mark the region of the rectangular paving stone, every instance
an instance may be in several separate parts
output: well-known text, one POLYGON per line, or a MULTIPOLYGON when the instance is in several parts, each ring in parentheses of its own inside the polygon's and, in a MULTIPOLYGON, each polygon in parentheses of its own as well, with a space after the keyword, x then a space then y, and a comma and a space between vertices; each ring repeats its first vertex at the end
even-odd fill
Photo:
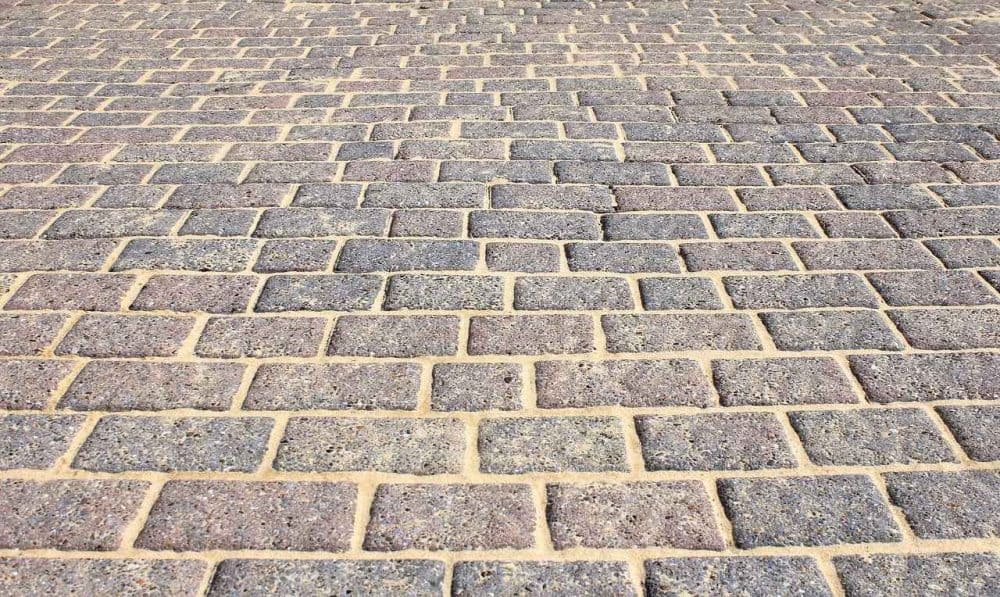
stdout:
POLYGON ((558 550, 580 547, 589 548, 622 548, 667 547, 683 549, 721 550, 725 545, 711 509, 704 486, 698 481, 636 482, 616 484, 551 484, 547 486, 547 519, 554 546, 558 550))
POLYGON ((407 357, 455 354, 458 350, 459 318, 452 316, 397 316, 375 315, 362 316, 350 315, 337 318, 327 354, 334 355, 388 357, 407 357))
POLYGON ((112 271, 143 270, 181 270, 227 272, 238 272, 243 270, 250 264, 253 253, 258 245, 257 241, 246 239, 135 239, 130 240, 112 267, 112 271))
POLYGON ((116 241, 105 239, 85 239, 81 240, 0 240, 0 272, 42 271, 65 270, 76 271, 97 271, 117 246, 116 241))
POLYGON ((643 278, 639 280, 640 293, 644 310, 668 310, 691 309, 713 310, 722 309, 723 305, 713 282, 709 278, 687 277, 663 277, 659 278, 643 278))
POLYGON ((440 595, 444 589, 445 564, 439 561, 411 559, 401 560, 288 560, 266 559, 228 559, 220 562, 214 573, 209 593, 213 595, 235 595, 259 592, 267 594, 303 594, 308 593, 335 594, 339 593, 367 595, 399 593, 409 595, 440 595))
POLYGON ((25 281, 5 304, 5 310, 68 310, 113 311, 119 310, 123 299, 134 281, 133 276, 123 275, 78 273, 68 274, 34 274, 25 281))
POLYGON ((207 564, 201 561, 188 559, 160 560, 154 559, 109 559, 77 558, 71 559, 28 557, 0 558, 0 592, 7 594, 70 594, 74 592, 93 595, 106 594, 192 594, 197 591, 206 572, 207 564))
POLYGON ((628 282, 623 278, 597 277, 591 278, 581 277, 535 276, 516 278, 514 289, 514 308, 524 310, 583 310, 594 309, 609 310, 630 309, 634 307, 628 282))
POLYGON ((237 208, 265 207, 278 206, 289 193, 291 188, 289 184, 186 184, 176 187, 163 206, 169 208, 237 208))
POLYGON ((891 310, 889 316, 905 337, 908 343, 915 348, 936 350, 947 349, 990 348, 1000 348, 1000 309, 981 308, 958 309, 954 308, 891 310))
POLYGON ((312 551, 345 551, 349 546, 353 523, 356 495, 355 485, 348 483, 320 482, 199 481, 193 480, 167 481, 157 499, 136 541, 136 546, 143 549, 182 551, 258 549, 312 551))
POLYGON ((509 209, 541 209, 580 210, 598 212, 609 212, 615 210, 615 200, 610 189, 603 185, 561 185, 557 186, 534 184, 501 184, 490 187, 490 204, 492 208, 509 209))
POLYGON ((376 488, 364 542, 364 549, 377 552, 398 551, 407 549, 456 550, 526 549, 534 545, 535 515, 530 486, 522 484, 381 484, 376 488))
POLYGON ((924 539, 952 539, 994 537, 1000 532, 1000 472, 988 470, 967 470, 952 472, 909 472, 884 474, 890 498, 894 504, 900 508, 917 537, 924 539))
POLYGON ((745 549, 767 546, 810 546, 858 543, 899 542, 902 536, 891 516, 889 509, 869 477, 862 475, 836 475, 830 476, 772 478, 730 478, 717 481, 720 499, 731 522, 736 546, 745 549))
POLYGON ((464 214, 458 210, 418 209, 409 209, 394 211, 388 236, 395 237, 434 237, 443 238, 463 236, 465 227, 464 214))
POLYGON ((469 354, 476 355, 492 354, 525 355, 580 353, 594 351, 594 334, 592 317, 582 315, 517 315, 513 316, 473 316, 470 320, 468 350, 469 354))
POLYGON ((56 354, 85 356, 101 358, 121 357, 174 356, 195 325, 192 318, 150 315, 85 314, 73 327, 56 348, 56 354))
POLYGON ((19 414, 0 415, 0 470, 21 469, 47 469, 54 465, 59 457, 63 455, 84 421, 82 416, 67 415, 19 414))
POLYGON ((838 555, 832 559, 841 583, 848 595, 872 594, 877 595, 889 595, 903 591, 917 593, 931 597, 944 597, 952 595, 982 595, 994 593, 1000 589, 1000 557, 990 553, 932 553, 910 555, 902 554, 838 555))
POLYGON ((244 407, 253 410, 300 410, 319 409, 340 410, 347 409, 370 410, 413 410, 416 406, 422 368, 415 363, 313 364, 265 364, 261 365, 249 388, 244 407))
POLYGON ((207 323, 194 349, 195 353, 200 357, 221 358, 294 356, 304 357, 315 356, 319 350, 326 321, 323 317, 238 317, 212 317, 207 323))
POLYGON ((689 271, 709 271, 714 270, 753 271, 794 270, 798 269, 789 252, 781 243, 770 241, 743 242, 739 241, 684 243, 680 244, 680 253, 689 271))
POLYGON ((402 274, 391 276, 387 284, 384 302, 382 306, 383 310, 500 310, 503 306, 503 279, 499 277, 477 275, 473 276, 453 275, 402 274))
POLYGON ((867 275, 870 282, 890 306, 935 306, 987 305, 1000 302, 1000 297, 972 272, 962 271, 907 271, 905 272, 875 272, 867 275))
POLYGON ((264 210, 252 234, 257 237, 274 238, 297 237, 353 236, 384 236, 388 229, 389 210, 380 209, 363 209, 311 208, 294 207, 290 208, 273 208, 264 210))
POLYGON ((262 247, 253 268, 254 272, 269 273, 299 271, 313 272, 326 270, 337 246, 337 242, 333 240, 295 239, 280 239, 266 241, 262 247))
POLYGON ((185 408, 212 410, 223 410, 227 408, 240 385, 244 365, 233 363, 176 363, 132 361, 93 361, 87 363, 74 380, 59 403, 60 408, 79 410, 125 411, 132 410, 165 410, 185 408))
POLYGON ((625 453, 625 441, 621 422, 615 417, 538 417, 524 418, 486 419, 479 424, 478 445, 481 471, 486 473, 513 474, 532 472, 547 472, 628 471, 625 453))
POLYGON ((486 194, 486 186, 478 183, 373 183, 366 188, 362 206, 368 208, 382 207, 387 208, 480 208, 484 205, 486 194))
POLYGON ((169 234, 174 225, 184 216, 183 212, 171 210, 114 209, 91 210, 73 210, 64 212, 44 232, 43 237, 49 239, 76 239, 139 236, 164 236, 169 234))
POLYGON ((251 472, 257 469, 265 453, 273 421, 265 418, 207 417, 158 417, 109 415, 101 418, 76 455, 72 466, 76 469, 117 473, 127 471, 155 471, 164 472, 187 471, 251 472))
POLYGON ((671 245, 663 243, 630 243, 626 242, 606 243, 597 243, 582 242, 565 244, 568 264, 570 271, 595 271, 629 273, 648 272, 657 272, 680 273, 680 266, 676 249, 671 245))
POLYGON ((811 270, 852 270, 941 269, 940 264, 923 246, 913 240, 852 240, 796 241, 791 244, 807 268, 811 270))
POLYGON ((299 275, 276 275, 268 278, 253 309, 258 312, 315 311, 363 311, 371 308, 382 285, 381 276, 344 274, 320 275, 299 275))
POLYGON ((713 400, 707 377, 695 361, 683 359, 651 360, 604 360, 596 361, 540 361, 535 364, 537 403, 540 408, 582 408, 601 405, 635 407, 668 406, 709 406, 713 400))
POLYGON ((353 272, 381 272, 431 270, 472 270, 478 262, 479 256, 478 244, 473 241, 449 240, 407 240, 385 239, 350 239, 345 242, 336 266, 336 271, 353 272))
POLYGON ((899 350, 903 348, 902 343, 893 335, 888 326, 876 313, 869 311, 846 310, 836 311, 765 312, 761 314, 761 319, 779 350, 788 351, 813 350, 843 350, 860 349, 899 350))
POLYGON ((705 350, 760 350, 761 346, 750 319, 743 314, 644 314, 640 315, 603 315, 601 319, 608 350, 613 353, 630 352, 655 352, 705 350))
POLYGON ((795 467, 796 461, 778 419, 772 413, 712 413, 692 416, 636 416, 635 422, 647 470, 751 470, 795 467))
POLYGON ((5 549, 41 549, 111 551, 119 547, 126 527, 136 512, 148 486, 148 482, 128 480, 65 480, 37 481, 17 479, 0 480, 0 546, 5 549))
POLYGON ((54 341, 66 320, 66 316, 61 314, 6 314, 0 314, 0 356, 31 356, 40 354, 54 341))
POLYGON ((433 366, 431 398, 431 409, 438 411, 516 410, 521 409, 522 375, 520 365, 512 363, 438 363, 433 366))
POLYGON ((987 238, 966 238, 962 239, 932 239, 924 241, 924 245, 948 268, 983 267, 1000 267, 1000 249, 995 242, 987 238))
POLYGON ((274 470, 315 472, 322 471, 378 471, 401 474, 428 475, 461 472, 465 445, 465 426, 460 420, 443 418, 425 419, 388 419, 309 417, 296 417, 289 420, 273 465, 274 470))
POLYGON ((555 244, 543 243, 493 242, 486 244, 485 259, 487 268, 492 271, 513 271, 530 273, 559 271, 561 248, 555 244))
POLYGON ((1000 409, 994 406, 938 406, 937 411, 948 427, 956 440, 968 456, 974 460, 985 462, 1000 460, 1000 409))
POLYGON ((469 235, 476 238, 520 238, 550 240, 565 240, 574 239, 596 240, 601 235, 599 220, 594 214, 586 212, 565 212, 514 210, 499 210, 495 211, 472 211, 469 216, 469 235))
POLYGON ((627 565, 623 562, 609 561, 463 561, 455 564, 452 581, 452 594, 456 597, 465 597, 477 595, 505 595, 542 593, 563 597, 578 595, 610 595, 635 596, 635 590, 631 584, 627 565))
POLYGON ((6 359, 0 361, 0 408, 10 410, 40 410, 46 407, 59 388, 61 380, 70 374, 74 367, 74 361, 33 359, 29 360, 6 359))
POLYGON ((745 556, 734 557, 665 558, 645 561, 644 586, 647 594, 652 597, 682 594, 698 595, 749 594, 769 595, 786 594, 808 595, 818 597, 828 597, 832 593, 815 560, 804 556, 745 556))
POLYGON ((852 355, 848 357, 851 369, 860 382, 871 401, 882 403, 905 401, 1000 399, 1000 390, 995 383, 996 370, 1000 363, 1000 355, 989 353, 953 353, 949 354, 869 355, 852 355))
POLYGON ((1000 208, 982 207, 957 208, 953 207, 948 209, 890 211, 885 214, 886 219, 897 229, 904 238, 918 238, 952 236, 995 236, 1000 234, 1000 208))
POLYGON ((604 232, 604 239, 613 241, 620 240, 659 240, 698 239, 709 238, 700 217, 692 214, 658 214, 618 213, 602 216, 601 221, 604 232))
POLYGON ((861 277, 855 274, 839 273, 837 274, 812 274, 777 276, 764 275, 760 276, 727 276, 723 278, 724 287, 732 299, 734 306, 739 309, 798 309, 822 307, 855 307, 878 308, 880 302, 861 277))
POLYGON ((227 275, 193 275, 159 275, 151 277, 145 284, 130 306, 130 310, 149 311, 165 310, 182 312, 235 313, 245 311, 259 280, 253 276, 227 275))
POLYGON ((926 413, 919 409, 864 409, 844 411, 795 411, 788 413, 791 424, 799 436, 810 459, 815 465, 872 466, 899 464, 954 462, 955 457, 926 413))

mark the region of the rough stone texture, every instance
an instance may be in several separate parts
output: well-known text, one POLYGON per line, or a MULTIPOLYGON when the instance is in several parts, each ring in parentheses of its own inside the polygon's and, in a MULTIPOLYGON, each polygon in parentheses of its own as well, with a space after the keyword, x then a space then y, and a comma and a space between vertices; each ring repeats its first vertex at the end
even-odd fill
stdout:
POLYGON ((494 316, 472 317, 470 323, 468 352, 475 355, 496 354, 526 355, 576 353, 590 352, 594 349, 593 322, 590 317, 579 315, 522 315, 518 316, 494 316))
POLYGON ((186 408, 222 410, 228 407, 239 386, 244 365, 224 363, 160 363, 129 361, 92 361, 84 367, 60 401, 60 407, 76 410, 104 410, 117 411, 140 410, 164 410, 186 408))
POLYGON ((45 549, 109 551, 118 548, 125 528, 140 505, 148 483, 128 480, 70 480, 36 481, 13 479, 6 479, 0 481, 0 545, 6 549, 45 549))
POLYGON ((606 315, 601 317, 609 352, 646 352, 708 350, 759 350, 761 346, 749 318, 735 314, 702 315, 698 314, 658 315, 606 315))
POLYGON ((821 465, 857 465, 872 466, 894 464, 953 462, 955 458, 927 414, 923 410, 906 408, 886 410, 870 409, 847 411, 802 411, 789 413, 790 420, 812 462, 821 465))
POLYGON ((747 470, 795 467, 796 462, 778 419, 771 413, 713 413, 704 415, 678 416, 645 415, 636 417, 636 426, 647 470, 747 470))
POLYGON ((322 418, 292 418, 288 423, 273 466, 278 470, 301 471, 379 471, 404 474, 427 475, 461 472, 464 449, 464 425, 456 419, 412 419, 322 418))
POLYGON ((852 274, 809 274, 788 276, 728 276, 723 278, 725 289, 732 299, 734 306, 741 309, 800 309, 822 307, 859 307, 878 308, 877 298, 868 288, 860 277, 852 274))
POLYGON ((75 559, 29 558, 10 557, 0 559, 0 592, 7 594, 40 594, 59 595, 82 594, 96 595, 103 594, 154 595, 161 594, 192 594, 197 591, 208 566, 205 562, 187 559, 164 560, 150 559, 99 559, 85 558, 75 559))
POLYGON ((22 284, 5 305, 7 310, 34 310, 38 309, 55 310, 118 311, 124 297, 135 279, 131 276, 122 275, 81 273, 73 274, 53 274, 36 274, 22 284))
POLYGON ((0 314, 0 356, 33 356, 42 353, 55 339, 65 320, 64 316, 53 314, 27 314, 23 315, 9 314, 0 314))
POLYGON ((396 593, 421 596, 441 595, 444 582, 444 563, 428 560, 305 560, 231 559, 220 563, 214 574, 210 590, 210 595, 281 594, 346 594, 371 595, 396 593))
POLYGON ((503 305, 503 279, 496 277, 448 275, 417 275, 402 274, 393 276, 388 280, 383 310, 500 310, 503 305))
POLYGON ((1000 531, 1000 471, 981 471, 939 472, 912 472, 890 473, 884 475, 892 502, 901 508, 917 537, 946 539, 969 537, 995 537, 1000 531))
POLYGON ((458 318, 451 316, 343 316, 337 320, 327 353, 334 355, 397 357, 408 357, 456 354, 458 343, 458 318))
POLYGON ((565 562, 543 561, 468 561, 456 563, 452 581, 452 595, 459 597, 482 595, 513 595, 541 593, 561 597, 572 597, 582 595, 612 595, 632 596, 636 594, 629 580, 628 566, 622 562, 595 562, 577 561, 565 562))
POLYGON ((889 350, 902 350, 902 344, 892 333, 886 323, 874 313, 867 311, 818 311, 789 313, 779 312, 769 312, 761 315, 761 319, 772 337, 777 348, 784 351, 868 349, 889 350))
POLYGON ((73 468, 105 472, 142 471, 193 471, 254 472, 259 465, 266 449, 272 421, 264 418, 232 418, 182 417, 174 418, 119 416, 107 416, 102 418, 81 447, 73 462, 73 468))
POLYGON ((344 551, 349 545, 354 514, 356 489, 352 484, 319 482, 170 481, 164 486, 136 542, 137 547, 156 550, 259 549, 316 551, 344 551))
POLYGON ((895 542, 901 540, 901 534, 891 516, 889 510, 870 478, 862 475, 839 475, 835 476, 762 479, 738 478, 723 479, 718 482, 719 494, 732 525, 736 545, 741 548, 768 546, 807 546, 870 542, 895 542))
POLYGON ((909 593, 916 593, 930 597, 946 597, 955 596, 970 597, 993 594, 1000 591, 1000 556, 989 553, 941 553, 943 554, 911 555, 886 554, 834 556, 833 563, 847 595, 895 595, 909 593))
POLYGON ((604 405, 619 405, 628 407, 667 406, 708 406, 712 400, 710 383, 696 361, 681 359, 666 360, 543 361, 537 363, 535 374, 538 407, 546 408, 586 407, 604 405))
POLYGON ((317 317, 298 317, 292 318, 227 317, 210 319, 202 332, 195 347, 195 353, 201 357, 222 358, 295 356, 304 357, 316 355, 320 348, 325 320, 317 317))
POLYGON ((248 276, 223 275, 217 276, 189 275, 153 276, 143 287, 129 308, 133 310, 151 311, 164 310, 183 312, 202 311, 212 313, 234 313, 243 312, 247 307, 258 283, 256 277, 248 276))
POLYGON ((713 360, 712 367, 714 381, 723 406, 842 403, 858 402, 847 375, 833 359, 818 357, 732 360, 713 360))
POLYGON ((378 276, 340 274, 336 275, 278 275, 268 278, 255 305, 256 312, 310 311, 355 311, 366 310, 371 307, 382 284, 382 279, 378 276))
POLYGON ((703 485, 692 481, 673 482, 640 482, 620 484, 553 484, 548 486, 547 519, 555 549, 579 547, 601 548, 672 547, 676 548, 722 550, 723 543, 703 485))
POLYGON ((1000 460, 1000 408, 993 406, 982 406, 960 407, 942 406, 937 408, 938 412, 949 428, 952 434, 969 457, 978 461, 995 461, 1000 460))
POLYGON ((832 594, 815 560, 808 557, 754 556, 750 557, 684 558, 667 558, 646 561, 644 586, 647 594, 651 597, 674 595, 728 595, 732 594, 763 595, 798 595, 814 597, 825 597, 832 594))
POLYGON ((612 417, 555 417, 549 418, 520 418, 488 419, 479 423, 478 446, 481 471, 489 473, 510 474, 551 471, 628 471, 625 453, 625 439, 620 421, 612 417))
POLYGON ((859 380, 870 400, 877 402, 922 401, 966 399, 1000 399, 1000 390, 995 382, 997 369, 1000 365, 1000 355, 989 353, 953 353, 949 354, 876 355, 850 355, 849 362, 853 373, 859 380))
POLYGON ((43 409, 54 396, 61 380, 73 370, 73 363, 69 361, 41 360, 0 360, 0 408, 15 410, 23 410, 27 409, 38 410, 43 409))
POLYGON ((376 489, 364 543, 365 549, 371 551, 395 551, 413 548, 436 551, 441 550, 524 549, 534 545, 533 533, 535 522, 535 514, 529 486, 520 484, 471 484, 455 485, 433 484, 383 484, 376 489))
POLYGON ((435 365, 433 369, 431 404, 432 410, 445 411, 516 410, 521 408, 522 378, 521 366, 511 363, 441 363, 435 365))
POLYGON ((917 309, 905 311, 890 311, 889 315, 913 348, 936 350, 979 348, 1000 348, 1000 309, 976 308, 962 310, 961 309, 917 309))
POLYGON ((65 453, 71 441, 85 420, 82 416, 29 414, 30 415, 9 414, 0 418, 0 470, 17 469, 45 469, 51 467, 61 455, 65 453))
POLYGON ((74 355, 94 357, 123 357, 170 356, 175 355, 195 324, 191 318, 151 315, 119 315, 87 314, 80 319, 58 345, 56 353, 62 355, 74 355))

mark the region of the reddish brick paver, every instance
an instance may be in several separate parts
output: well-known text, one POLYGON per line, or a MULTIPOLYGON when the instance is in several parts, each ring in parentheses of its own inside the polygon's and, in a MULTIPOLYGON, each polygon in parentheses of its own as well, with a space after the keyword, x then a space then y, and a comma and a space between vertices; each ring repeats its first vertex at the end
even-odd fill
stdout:
POLYGON ((1000 62, 1000 4, 993 0, 781 1, 296 1, 0 0, 0 594, 811 595, 1000 594, 1000 62))

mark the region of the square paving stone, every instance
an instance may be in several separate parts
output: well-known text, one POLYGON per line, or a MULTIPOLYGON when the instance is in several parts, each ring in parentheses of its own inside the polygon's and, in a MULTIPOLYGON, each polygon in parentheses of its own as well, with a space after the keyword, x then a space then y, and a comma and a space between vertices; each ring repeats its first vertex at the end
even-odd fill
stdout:
POLYGON ((86 364, 59 402, 59 407, 77 410, 101 410, 116 411, 139 410, 165 410, 187 408, 223 410, 229 407, 233 396, 239 388, 245 365, 230 363, 170 363, 130 361, 93 361, 86 364))
POLYGON ((54 465, 59 457, 64 454, 83 423, 85 417, 69 415, 9 414, 0 417, 0 469, 47 469, 54 465))
POLYGON ((319 350, 326 320, 318 317, 214 317, 208 321, 195 348, 196 354, 203 357, 224 358, 294 356, 303 357, 315 356, 319 350))
POLYGON ((442 355, 453 355, 458 351, 459 318, 452 316, 400 316, 371 315, 367 316, 342 316, 337 319, 327 354, 336 355, 385 357, 408 357, 442 355))
POLYGON ((592 548, 623 548, 668 547, 683 549, 700 549, 721 550, 725 546, 711 508, 705 486, 695 481, 639 482, 617 484, 551 484, 547 486, 547 519, 554 545, 557 550, 579 547, 592 548))
POLYGON ((224 275, 160 275, 151 277, 143 287, 130 307, 133 310, 165 310, 183 312, 235 313, 245 311, 252 295, 257 288, 258 278, 254 276, 224 275))
POLYGON ((253 410, 302 410, 319 409, 342 410, 347 409, 370 410, 413 410, 416 406, 422 368, 416 363, 318 364, 301 364, 265 363, 259 368, 249 388, 244 407, 253 410))
POLYGON ((784 351, 873 349, 880 350, 901 350, 904 346, 893 334, 883 319, 873 312, 852 310, 848 311, 778 312, 769 312, 761 314, 761 319, 774 341, 777 348, 784 351))
POLYGON ((66 316, 59 314, 0 314, 0 356, 31 356, 38 355, 53 342, 66 320, 66 316))
POLYGON ((352 532, 356 492, 354 485, 348 483, 300 482, 188 481, 168 481, 163 488, 136 542, 137 547, 145 549, 181 551, 259 549, 313 551, 343 551, 348 548, 352 532))
POLYGON ((473 316, 470 321, 468 351, 471 355, 502 354, 513 355, 522 354, 526 355, 582 353, 594 350, 593 319, 583 315, 519 315, 515 316, 473 316))
POLYGON ((654 597, 681 595, 794 595, 814 597, 825 597, 833 595, 815 560, 809 557, 763 556, 746 557, 722 557, 666 558, 646 561, 644 585, 647 595, 654 597))
POLYGON ((7 549, 42 549, 108 551, 119 548, 125 528, 131 520, 143 499, 148 483, 128 480, 67 480, 37 481, 14 479, 0 480, 0 547, 7 549))
POLYGON ((178 471, 195 471, 252 472, 257 469, 265 453, 273 421, 265 418, 205 417, 159 417, 110 415, 101 418, 78 452, 72 468, 104 472, 145 471, 173 472, 178 471))
POLYGON ((862 385, 869 399, 875 402, 921 401, 967 399, 1000 399, 1000 386, 996 382, 996 372, 1000 364, 1000 355, 989 353, 971 353, 934 354, 880 355, 852 355, 848 357, 851 369, 862 385))
POLYGON ((99 358, 126 357, 172 356, 176 354, 194 326, 193 318, 150 315, 84 314, 77 322, 56 348, 56 354, 84 356, 99 358))
POLYGON ((713 413, 691 416, 667 416, 649 415, 637 416, 635 422, 647 470, 751 470, 795 467, 796 463, 781 425, 775 415, 770 413, 713 413))
POLYGON ((0 360, 0 408, 10 410, 40 410, 45 408, 58 390, 61 382, 75 367, 72 361, 34 360, 0 360))
POLYGON ((455 419, 379 419, 361 418, 297 417, 289 420, 273 466, 277 470, 304 471, 378 471, 403 474, 425 475, 461 472, 465 442, 465 424, 455 419))
POLYGON ((625 441, 621 421, 613 417, 544 417, 540 418, 519 418, 487 419, 480 423, 478 437, 480 470, 487 473, 510 474, 551 471, 557 472, 616 471, 628 471, 628 466, 625 453, 625 441))
POLYGON ((309 311, 358 311, 370 309, 382 285, 381 276, 344 274, 318 275, 297 275, 276 275, 268 278, 255 305, 255 312, 309 311))
POLYGON ((672 406, 708 406, 712 401, 712 391, 707 377, 696 361, 684 359, 656 360, 542 361, 535 364, 537 403, 540 408, 583 408, 603 405, 633 407, 672 406))
POLYGON ((936 409, 955 438, 969 457, 975 460, 984 462, 1000 460, 1000 407, 994 406, 941 406, 936 409))
POLYGON ((1000 535, 1000 471, 983 471, 888 473, 884 475, 891 500, 902 509, 908 522, 918 537, 926 539, 947 539, 993 537, 1000 535))
POLYGON ((761 346, 751 321, 747 316, 738 314, 651 314, 647 315, 603 315, 601 320, 609 351, 614 353, 635 352, 695 351, 710 350, 760 350, 761 346))
POLYGON ((530 486, 521 484, 381 484, 376 488, 364 544, 365 550, 380 552, 410 549, 443 550, 462 550, 525 549, 534 545, 535 512, 530 486))
POLYGON ((970 597, 1000 593, 1000 556, 989 553, 941 553, 912 555, 894 554, 851 555, 834 556, 833 562, 845 592, 848 596, 861 595, 886 596, 910 593, 930 597, 970 597))
POLYGON ((436 411, 517 410, 521 408, 522 378, 521 366, 514 363, 439 363, 434 365, 432 377, 431 408, 436 411))
POLYGON ((860 475, 839 475, 833 476, 771 478, 758 479, 746 478, 722 479, 718 481, 719 494, 732 525, 736 546, 746 549, 765 546, 808 546, 878 542, 899 542, 902 536, 891 516, 889 508, 868 476, 860 475))
POLYGON ((630 581, 628 567, 624 562, 606 561, 463 561, 455 564, 452 583, 452 596, 457 597, 467 597, 483 595, 510 595, 543 594, 555 597, 574 597, 582 595, 606 595, 635 596, 635 590, 630 581))
POLYGON ((91 595, 160 594, 194 594, 198 589, 206 572, 207 562, 184 559, 165 560, 147 559, 96 559, 90 558, 68 559, 25 557, 0 558, 0 593, 8 594, 91 595))
POLYGON ((819 465, 872 466, 895 464, 954 462, 955 457, 926 413, 920 409, 906 408, 902 409, 864 409, 845 411, 799 411, 788 413, 792 426, 800 437, 811 461, 819 465))
POLYGON ((388 310, 500 310, 503 305, 503 278, 491 276, 480 276, 413 274, 400 274, 391 276, 387 284, 383 309, 388 310))
POLYGON ((99 311, 118 311, 124 297, 134 282, 134 277, 127 275, 75 273, 71 274, 37 274, 30 277, 5 304, 6 310, 76 310, 99 311))
POLYGON ((213 576, 209 595, 280 594, 370 595, 391 594, 422 596, 441 595, 444 589, 445 564, 437 561, 412 559, 402 560, 287 560, 265 559, 228 559, 220 562, 213 576))

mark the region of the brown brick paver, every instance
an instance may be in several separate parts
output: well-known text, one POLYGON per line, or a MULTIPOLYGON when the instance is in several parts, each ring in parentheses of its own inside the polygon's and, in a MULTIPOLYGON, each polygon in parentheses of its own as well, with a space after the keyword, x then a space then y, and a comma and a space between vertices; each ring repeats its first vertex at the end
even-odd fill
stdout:
POLYGON ((0 594, 811 595, 998 595, 1000 588, 1000 6, 996 0, 675 0, 388 0, 0 0, 0 594))

